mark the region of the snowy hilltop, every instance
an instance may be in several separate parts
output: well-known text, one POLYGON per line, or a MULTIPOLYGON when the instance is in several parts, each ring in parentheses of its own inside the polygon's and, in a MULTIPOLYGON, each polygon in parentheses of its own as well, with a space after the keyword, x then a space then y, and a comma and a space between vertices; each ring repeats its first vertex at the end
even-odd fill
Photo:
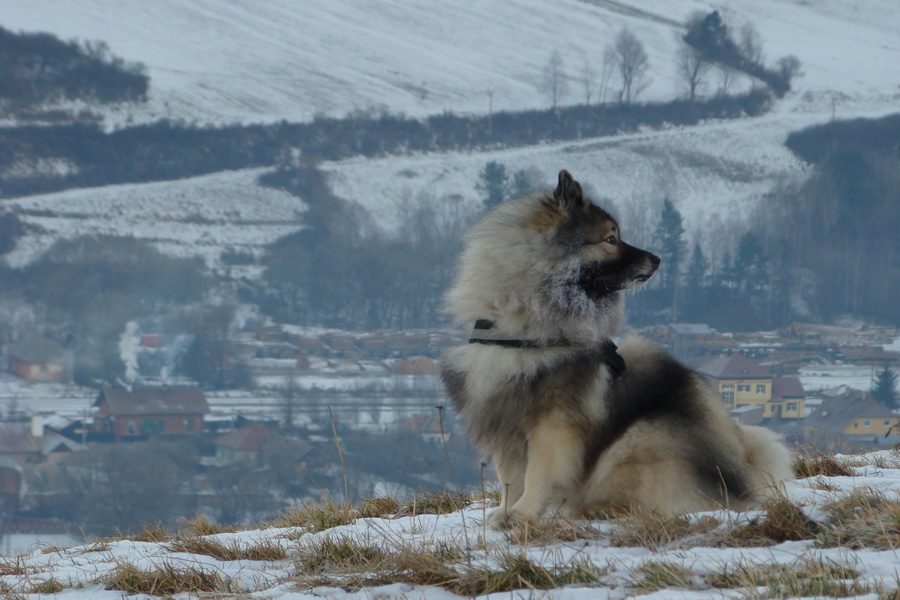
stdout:
POLYGON ((805 455, 795 461, 798 480, 787 485, 783 498, 751 513, 738 513, 726 510, 665 519, 653 515, 625 514, 602 520, 582 521, 549 520, 503 533, 483 527, 484 514, 493 507, 495 495, 478 491, 471 495, 421 497, 405 504, 389 499, 368 500, 352 510, 329 503, 300 507, 257 529, 224 533, 199 516, 187 522, 184 530, 174 534, 149 526, 139 535, 100 540, 75 548, 42 548, 16 559, 0 561, 0 590, 12 597, 49 594, 66 600, 170 597, 262 598, 275 600, 427 598, 431 600, 466 597, 590 599, 641 596, 649 598, 705 598, 858 596, 896 598, 900 587, 900 519, 900 452, 894 450, 854 456, 805 455))

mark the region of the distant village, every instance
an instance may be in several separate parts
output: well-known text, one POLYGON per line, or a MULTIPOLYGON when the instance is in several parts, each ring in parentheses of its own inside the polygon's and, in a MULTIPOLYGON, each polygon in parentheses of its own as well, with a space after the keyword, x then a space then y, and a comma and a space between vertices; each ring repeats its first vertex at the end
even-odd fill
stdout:
MULTIPOLYGON (((95 448, 167 440, 189 441, 197 450, 200 466, 190 486, 194 512, 221 510, 234 489, 212 486, 216 472, 239 469, 267 470, 286 456, 296 462, 286 476, 317 482, 279 495, 281 502, 288 496, 330 492, 329 481, 339 487, 343 459, 338 432, 362 431, 380 435, 410 434, 439 456, 441 444, 465 445, 465 435, 449 412, 437 378, 437 362, 443 349, 464 341, 464 334, 448 331, 354 332, 306 330, 286 325, 269 325, 240 333, 234 343, 256 382, 256 389, 213 390, 165 376, 167 357, 178 343, 175 335, 138 334, 134 357, 137 376, 130 381, 96 389, 72 383, 74 356, 61 342, 28 332, 5 347, 6 372, 0 376, 0 511, 3 535, 46 525, 44 519, 17 519, 22 515, 41 515, 52 494, 52 474, 76 453, 95 448)), ((891 447, 900 442, 900 415, 891 407, 878 402, 870 392, 876 373, 900 367, 900 333, 896 328, 860 325, 826 326, 797 323, 782 331, 739 334, 719 332, 703 324, 676 324, 644 329, 639 334, 652 338, 710 380, 737 421, 765 426, 782 433, 789 443, 832 453, 891 447), (805 374, 839 367, 843 369, 804 386, 805 374)), ((395 492, 446 484, 446 477, 426 472, 401 474, 395 492)))

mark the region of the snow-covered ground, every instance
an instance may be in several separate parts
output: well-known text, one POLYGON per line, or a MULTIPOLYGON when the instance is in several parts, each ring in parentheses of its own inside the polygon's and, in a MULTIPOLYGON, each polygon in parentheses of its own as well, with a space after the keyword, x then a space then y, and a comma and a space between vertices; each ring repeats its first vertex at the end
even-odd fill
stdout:
POLYGON ((177 181, 140 184, 115 185, 27 197, 2 203, 20 214, 21 219, 34 227, 6 258, 11 266, 20 266, 30 262, 57 240, 87 235, 128 235, 151 242, 164 252, 178 256, 200 256, 210 265, 219 265, 221 252, 228 250, 258 255, 264 245, 300 228, 306 205, 299 199, 286 192, 259 185, 256 178, 267 169, 250 169, 238 171, 229 171, 177 181))
MULTIPOLYGON (((753 0, 644 0, 637 2, 614 0, 460 0, 453 2, 418 0, 313 2, 285 0, 155 0, 152 4, 138 0, 0 0, 0 26, 16 31, 48 31, 65 39, 104 40, 118 57, 146 64, 151 80, 151 96, 147 106, 123 108, 108 115, 113 123, 171 117, 204 123, 263 122, 310 119, 317 114, 341 116, 352 110, 381 109, 412 115, 438 114, 446 110, 469 113, 549 107, 550 99, 538 90, 543 70, 553 52, 559 52, 570 85, 562 104, 584 101, 585 64, 590 64, 598 81, 605 49, 624 26, 630 29, 647 49, 652 80, 643 97, 666 100, 682 90, 674 61, 683 22, 692 12, 720 9, 735 29, 750 21, 759 32, 767 65, 788 54, 797 55, 803 66, 802 88, 815 92, 834 90, 851 95, 896 91, 896 79, 890 64, 900 64, 900 5, 892 0, 753 0)), ((706 92, 714 92, 719 83, 712 80, 706 92)))
MULTIPOLYGON (((592 582, 536 590, 520 583, 521 590, 480 596, 487 598, 591 600, 599 598, 625 598, 637 595, 658 599, 689 598, 695 600, 710 598, 785 597, 776 591, 726 582, 754 572, 774 572, 775 567, 795 572, 816 564, 821 569, 845 569, 842 583, 857 585, 858 595, 875 598, 876 589, 893 594, 900 584, 895 530, 884 531, 879 541, 857 541, 850 545, 816 544, 812 538, 766 545, 749 543, 739 547, 724 547, 701 534, 661 536, 655 544, 613 541, 625 523, 616 520, 581 522, 582 531, 593 532, 582 539, 527 540, 483 527, 485 506, 478 502, 461 511, 448 514, 359 519, 352 523, 313 533, 296 526, 211 535, 206 539, 237 550, 274 546, 283 550, 286 558, 274 560, 223 560, 208 554, 180 551, 169 542, 105 541, 74 548, 40 548, 10 564, 0 582, 13 593, 38 590, 50 581, 61 600, 101 600, 122 598, 122 590, 105 589, 111 575, 125 568, 145 573, 168 567, 169 572, 201 572, 229 583, 231 593, 215 597, 250 597, 271 600, 336 600, 407 599, 450 600, 462 597, 439 587, 388 581, 355 590, 339 569, 324 567, 315 584, 303 583, 301 558, 328 540, 409 553, 420 551, 443 552, 444 560, 460 571, 476 568, 498 569, 504 556, 518 557, 551 573, 577 565, 600 576, 592 582), (678 575, 651 581, 652 572, 678 575)), ((808 517, 822 524, 833 518, 829 503, 854 493, 866 493, 870 501, 897 502, 900 498, 900 458, 895 450, 853 457, 852 476, 810 478, 787 483, 785 496, 808 517)), ((731 532, 764 514, 717 511, 690 516, 692 521, 716 532, 731 532)), ((196 597, 185 592, 179 598, 196 597)))

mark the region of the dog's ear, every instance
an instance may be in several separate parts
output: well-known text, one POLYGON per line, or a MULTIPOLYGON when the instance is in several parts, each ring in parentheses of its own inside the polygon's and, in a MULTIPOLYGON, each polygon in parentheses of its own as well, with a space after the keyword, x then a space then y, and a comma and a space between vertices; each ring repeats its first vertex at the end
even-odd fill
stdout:
POLYGON ((584 209, 587 204, 580 184, 574 180, 570 173, 565 170, 560 170, 558 178, 558 184, 553 193, 553 197, 561 209, 570 215, 573 211, 584 209))

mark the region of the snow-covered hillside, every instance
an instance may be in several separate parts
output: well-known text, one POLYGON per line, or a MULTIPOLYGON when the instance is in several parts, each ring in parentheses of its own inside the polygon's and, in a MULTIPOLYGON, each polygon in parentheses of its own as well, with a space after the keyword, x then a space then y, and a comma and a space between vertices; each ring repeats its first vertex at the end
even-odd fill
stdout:
POLYGON ((289 193, 258 185, 257 178, 266 169, 252 169, 234 172, 225 172, 178 181, 120 185, 81 189, 14 200, 3 204, 19 214, 21 219, 33 227, 33 231, 19 242, 7 259, 12 266, 27 264, 57 240, 86 235, 128 235, 151 242, 162 251, 177 256, 202 256, 210 266, 218 266, 221 253, 227 250, 255 254, 277 238, 300 228, 306 204, 289 193))
MULTIPOLYGON (((580 83, 586 57, 598 66, 608 40, 623 27, 631 28, 648 49, 653 81, 644 98, 669 99, 679 94, 673 62, 680 22, 693 11, 723 10, 730 24, 753 23, 762 37, 767 63, 789 53, 801 58, 804 75, 794 81, 794 90, 763 117, 518 149, 345 160, 324 165, 337 195, 365 207, 383 229, 394 230, 417 199, 456 200, 462 212, 476 213, 481 199, 473 185, 486 162, 496 159, 512 171, 531 168, 549 186, 560 168, 570 169, 599 198, 606 199, 622 221, 627 239, 644 243, 652 232, 662 198, 669 197, 684 216, 690 242, 701 241, 714 261, 716 250, 736 240, 754 205, 779 182, 803 176, 807 168, 782 145, 788 132, 836 118, 876 117, 900 110, 900 94, 892 64, 900 64, 900 5, 890 0, 856 1, 757 0, 753 2, 692 0, 625 2, 617 0, 469 0, 451 3, 422 0, 313 2, 228 0, 160 0, 153 2, 94 0, 0 0, 0 25, 15 30, 47 30, 65 38, 104 39, 118 56, 148 64, 152 90, 148 106, 110 115, 113 124, 128 116, 138 121, 167 116, 214 123, 308 119, 317 113, 336 115, 377 106, 412 115, 457 112, 487 113, 491 92, 493 110, 545 107, 549 103, 534 87, 552 51, 561 52, 571 84, 566 103, 583 102, 580 83)), ((211 265, 220 267, 219 257, 227 248, 258 253, 263 245, 299 226, 304 203, 284 193, 258 187, 255 170, 160 183, 125 185, 36 196, 8 202, 34 229, 7 259, 13 266, 29 262, 57 238, 90 233, 120 233, 148 239, 169 253, 201 255, 211 265)), ((706 94, 718 85, 712 77, 706 94)))
MULTIPOLYGON (((655 225, 663 197, 669 197, 684 216, 690 244, 699 240, 714 259, 716 248, 726 247, 742 233, 742 223, 775 184, 804 176, 809 168, 783 145, 788 132, 830 119, 834 107, 813 93, 791 95, 763 117, 731 121, 710 121, 699 125, 572 142, 565 142, 498 151, 437 153, 369 159, 356 158, 322 164, 336 195, 364 207, 385 231, 395 231, 418 201, 458 202, 463 213, 474 214, 481 209, 481 195, 474 186, 487 161, 503 162, 509 173, 522 168, 539 172, 546 187, 554 184, 558 169, 570 169, 600 203, 611 209, 623 223, 626 238, 637 243, 647 243, 655 225)), ((32 260, 57 239, 97 233, 132 235, 150 241, 164 251, 180 256, 199 255, 216 268, 222 252, 230 249, 260 254, 263 246, 301 226, 305 203, 289 194, 260 186, 255 180, 266 169, 251 169, 168 182, 111 186, 67 191, 11 200, 6 203, 37 230, 22 239, 7 261, 16 267, 32 260)), ((867 97, 862 99, 845 98, 835 109, 844 118, 883 116, 898 109, 888 98, 867 97)))
POLYGON ((808 461, 811 477, 788 483, 785 498, 761 511, 738 513, 724 510, 671 519, 646 515, 601 521, 548 521, 537 527, 498 533, 482 525, 488 502, 477 501, 461 511, 433 515, 436 501, 403 504, 385 501, 365 505, 369 517, 357 518, 336 507, 306 507, 265 528, 233 533, 209 533, 209 524, 198 520, 176 538, 152 527, 134 539, 102 540, 75 548, 42 548, 18 559, 0 561, 0 589, 11 594, 51 594, 63 600, 111 600, 129 592, 143 598, 170 597, 264 598, 272 600, 457 599, 462 597, 579 600, 635 597, 667 599, 822 597, 837 596, 896 598, 900 582, 896 515, 900 502, 900 455, 894 450, 860 456, 808 461))
POLYGON ((646 46, 652 80, 644 99, 669 99, 681 89, 673 67, 680 26, 691 12, 721 9, 735 26, 751 21, 760 32, 768 64, 789 53, 799 57, 805 74, 798 84, 803 90, 815 92, 834 90, 853 96, 896 91, 896 72, 889 66, 900 64, 900 4, 892 0, 721 0, 553 0, 459 0, 451 3, 432 0, 345 0, 326 2, 283 0, 155 0, 149 3, 138 0, 0 0, 0 25, 11 30, 48 31, 65 39, 104 40, 119 57, 146 63, 151 80, 151 99, 146 107, 110 115, 114 121, 155 119, 166 116, 204 123, 257 122, 311 119, 316 113, 342 117, 347 111, 380 108, 413 116, 445 112, 487 113, 491 104, 495 111, 547 107, 550 101, 536 89, 552 52, 559 51, 571 85, 563 104, 583 102, 582 83, 586 60, 599 72, 604 48, 618 31, 627 26, 646 46))

